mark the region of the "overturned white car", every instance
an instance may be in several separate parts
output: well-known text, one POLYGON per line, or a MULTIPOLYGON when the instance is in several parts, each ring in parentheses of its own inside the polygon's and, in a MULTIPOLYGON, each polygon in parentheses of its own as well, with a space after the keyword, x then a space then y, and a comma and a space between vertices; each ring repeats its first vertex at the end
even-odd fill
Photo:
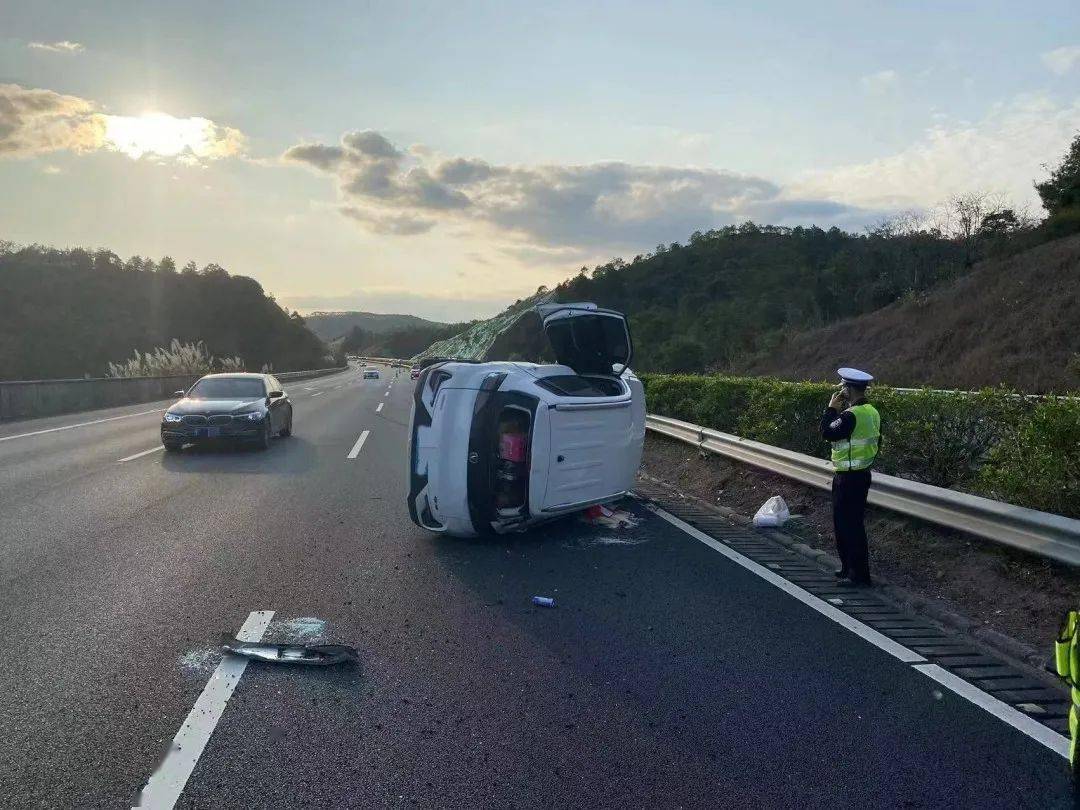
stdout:
POLYGON ((424 529, 459 536, 505 533, 623 496, 631 489, 641 457, 645 430, 645 404, 642 384, 628 367, 632 354, 632 342, 624 315, 587 303, 540 305, 537 309, 558 363, 548 365, 520 362, 439 361, 422 370, 414 392, 409 449, 408 507, 412 520, 424 529))

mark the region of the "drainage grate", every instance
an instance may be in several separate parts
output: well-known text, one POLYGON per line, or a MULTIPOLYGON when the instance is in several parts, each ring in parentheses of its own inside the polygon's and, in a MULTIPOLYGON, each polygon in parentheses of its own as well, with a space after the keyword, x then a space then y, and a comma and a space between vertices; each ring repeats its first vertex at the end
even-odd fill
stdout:
POLYGON ((837 586, 832 576, 800 555, 760 533, 732 522, 703 507, 678 499, 661 486, 639 482, 636 494, 742 554, 922 656, 1062 734, 1068 734, 1069 695, 1066 691, 1034 677, 1002 660, 987 654, 964 639, 903 611, 871 591, 854 591, 837 586))

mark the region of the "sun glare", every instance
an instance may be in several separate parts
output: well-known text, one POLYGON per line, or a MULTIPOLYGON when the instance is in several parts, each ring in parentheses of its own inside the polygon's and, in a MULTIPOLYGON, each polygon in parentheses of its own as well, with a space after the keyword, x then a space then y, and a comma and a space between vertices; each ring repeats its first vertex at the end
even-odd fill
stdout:
POLYGON ((177 118, 164 113, 153 112, 135 116, 106 116, 105 139, 108 146, 135 159, 150 155, 196 161, 201 158, 218 158, 238 151, 238 133, 234 130, 218 126, 208 119, 199 117, 177 118))

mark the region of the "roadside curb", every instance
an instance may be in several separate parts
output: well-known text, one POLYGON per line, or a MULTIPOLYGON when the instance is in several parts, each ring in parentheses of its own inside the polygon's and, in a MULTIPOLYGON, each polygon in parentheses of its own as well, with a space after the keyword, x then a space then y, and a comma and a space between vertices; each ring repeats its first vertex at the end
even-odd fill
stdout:
MULTIPOLYGON (((956 612, 939 601, 913 592, 876 576, 877 585, 875 592, 901 609, 927 618, 992 650, 1008 659, 1012 663, 1037 675, 1039 679, 1050 683, 1049 656, 1024 643, 988 627, 981 626, 968 617, 956 612)), ((778 529, 765 529, 754 527, 752 519, 735 511, 683 493, 672 483, 640 471, 638 475, 642 480, 675 492, 682 498, 718 514, 782 545, 794 552, 816 562, 822 569, 831 572, 840 567, 840 560, 822 549, 815 549, 798 539, 778 529)), ((1055 676, 1052 680, 1054 687, 1061 689, 1055 676)))

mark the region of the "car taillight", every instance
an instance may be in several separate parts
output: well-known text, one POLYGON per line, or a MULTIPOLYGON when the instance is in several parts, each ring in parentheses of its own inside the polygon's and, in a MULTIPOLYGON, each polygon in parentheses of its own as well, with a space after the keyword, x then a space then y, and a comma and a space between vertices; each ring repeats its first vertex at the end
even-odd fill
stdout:
POLYGON ((452 375, 446 371, 440 370, 435 370, 430 375, 428 381, 428 386, 432 393, 436 393, 438 389, 444 381, 450 379, 452 375))

